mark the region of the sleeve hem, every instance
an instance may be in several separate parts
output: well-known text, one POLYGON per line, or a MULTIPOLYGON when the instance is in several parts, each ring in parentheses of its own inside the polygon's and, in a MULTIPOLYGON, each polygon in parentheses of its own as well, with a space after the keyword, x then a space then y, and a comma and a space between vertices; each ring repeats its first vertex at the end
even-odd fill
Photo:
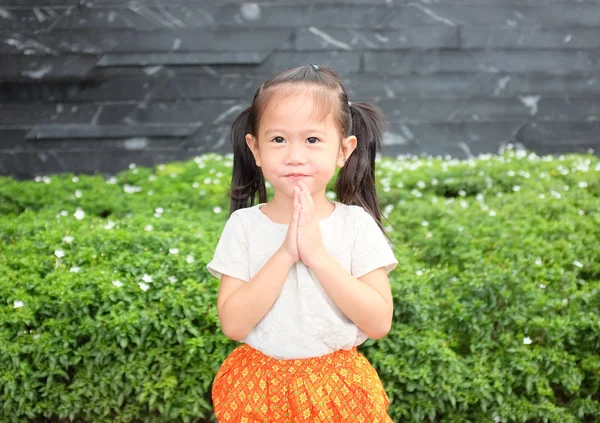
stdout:
POLYGON ((215 266, 211 264, 207 265, 207 270, 214 276, 219 279, 220 279, 222 275, 226 275, 240 280, 244 282, 248 282, 247 275, 240 273, 242 272, 238 273, 229 268, 219 266, 215 266))
POLYGON ((359 278, 373 271, 382 267, 384 267, 386 271, 386 274, 388 274, 397 266, 398 262, 399 261, 395 261, 391 262, 386 262, 379 264, 375 264, 355 272, 354 277, 359 278))

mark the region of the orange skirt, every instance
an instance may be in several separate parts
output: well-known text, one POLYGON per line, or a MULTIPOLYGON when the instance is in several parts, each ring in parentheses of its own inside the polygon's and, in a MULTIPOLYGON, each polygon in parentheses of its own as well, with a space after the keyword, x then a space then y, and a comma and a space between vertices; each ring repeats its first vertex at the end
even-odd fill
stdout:
POLYGON ((354 347, 350 350, 340 350, 326 356, 304 359, 279 360, 268 356, 246 344, 242 344, 233 350, 223 363, 215 377, 212 389, 212 398, 215 415, 220 423, 279 423, 347 421, 393 423, 388 414, 389 399, 375 369, 363 355, 354 347))

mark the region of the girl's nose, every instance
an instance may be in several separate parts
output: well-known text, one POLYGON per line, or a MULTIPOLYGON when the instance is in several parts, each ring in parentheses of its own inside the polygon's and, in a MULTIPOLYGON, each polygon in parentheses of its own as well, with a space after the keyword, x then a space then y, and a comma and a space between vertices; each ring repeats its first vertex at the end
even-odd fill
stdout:
POLYGON ((302 164, 306 161, 305 152, 303 146, 293 142, 288 145, 286 156, 286 163, 291 164, 302 164))

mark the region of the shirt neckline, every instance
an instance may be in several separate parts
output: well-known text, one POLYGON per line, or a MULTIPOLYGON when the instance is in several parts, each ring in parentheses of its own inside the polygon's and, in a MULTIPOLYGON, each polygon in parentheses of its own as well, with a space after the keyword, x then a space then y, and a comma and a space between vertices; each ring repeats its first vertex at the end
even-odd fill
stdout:
MULTIPOLYGON (((267 203, 259 203, 254 207, 256 211, 262 218, 264 220, 272 225, 282 228, 287 228, 290 224, 279 223, 275 222, 264 213, 260 210, 261 206, 265 205, 267 203)), ((334 209, 330 215, 324 218, 319 220, 318 223, 321 224, 327 223, 332 220, 332 219, 337 213, 340 207, 340 203, 336 201, 331 201, 334 205, 334 209)))

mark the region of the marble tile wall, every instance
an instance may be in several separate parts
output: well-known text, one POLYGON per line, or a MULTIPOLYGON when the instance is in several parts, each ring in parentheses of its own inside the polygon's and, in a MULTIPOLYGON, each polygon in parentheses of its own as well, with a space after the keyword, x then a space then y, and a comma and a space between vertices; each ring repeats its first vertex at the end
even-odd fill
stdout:
POLYGON ((541 154, 600 151, 600 0, 459 0, 415 1, 387 0, 271 0, 262 2, 198 0, 0 0, 0 173, 20 179, 66 171, 112 175, 132 163, 149 166, 171 160, 183 160, 205 152, 230 152, 229 127, 235 116, 250 102, 256 88, 267 76, 283 68, 309 63, 331 66, 343 75, 351 101, 376 101, 391 121, 384 142, 384 154, 433 154, 464 158, 499 151, 508 143, 529 148, 541 154))

